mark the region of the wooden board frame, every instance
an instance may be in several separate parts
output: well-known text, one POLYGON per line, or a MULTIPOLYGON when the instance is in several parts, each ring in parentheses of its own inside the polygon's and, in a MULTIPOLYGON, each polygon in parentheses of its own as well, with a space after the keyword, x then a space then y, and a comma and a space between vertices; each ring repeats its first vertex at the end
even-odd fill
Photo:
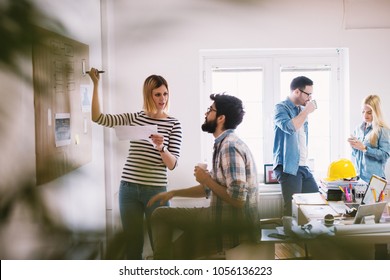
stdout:
POLYGON ((40 43, 34 44, 32 53, 33 71, 36 151, 36 167, 37 185, 43 184, 61 176, 91 161, 92 155, 91 116, 90 110, 86 109, 90 100, 86 100, 90 94, 91 89, 89 76, 84 74, 88 66, 89 56, 89 46, 56 33, 38 27, 41 35, 40 43))

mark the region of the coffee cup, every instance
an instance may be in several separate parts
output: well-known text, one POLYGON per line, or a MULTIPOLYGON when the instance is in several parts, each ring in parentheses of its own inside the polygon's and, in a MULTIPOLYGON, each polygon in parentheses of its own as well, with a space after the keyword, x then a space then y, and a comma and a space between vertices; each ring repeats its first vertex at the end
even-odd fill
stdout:
POLYGON ((332 226, 334 223, 335 218, 334 217, 332 214, 326 214, 324 218, 324 219, 325 226, 332 226))
POLYGON ((202 163, 198 163, 197 166, 204 170, 207 170, 208 165, 206 164, 208 163, 203 162, 202 163))

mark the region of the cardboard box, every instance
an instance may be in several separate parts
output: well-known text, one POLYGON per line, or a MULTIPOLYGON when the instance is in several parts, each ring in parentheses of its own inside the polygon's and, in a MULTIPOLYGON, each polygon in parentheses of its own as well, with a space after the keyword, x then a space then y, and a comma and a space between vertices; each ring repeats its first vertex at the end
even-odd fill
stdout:
POLYGON ((298 225, 302 225, 307 223, 308 221, 304 215, 303 214, 300 208, 300 204, 297 204, 295 200, 293 198, 292 203, 292 214, 293 218, 297 221, 298 225))

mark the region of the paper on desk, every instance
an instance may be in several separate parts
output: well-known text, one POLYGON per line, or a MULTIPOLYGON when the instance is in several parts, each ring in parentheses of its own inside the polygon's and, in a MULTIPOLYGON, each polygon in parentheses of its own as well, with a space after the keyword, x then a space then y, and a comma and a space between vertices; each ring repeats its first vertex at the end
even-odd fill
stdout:
POLYGON ((390 224, 388 223, 380 223, 378 224, 364 224, 342 225, 336 225, 335 228, 335 235, 351 235, 355 234, 376 233, 386 233, 390 234, 390 224))
POLYGON ((328 214, 330 214, 334 216, 339 216, 339 214, 328 205, 301 205, 300 208, 305 217, 309 220, 313 220, 324 219, 324 217, 328 214))
POLYGON ((319 193, 301 193, 293 194, 293 196, 292 196, 296 204, 318 204, 322 205, 323 204, 327 204, 327 202, 322 195, 318 192, 319 193))
POLYGON ((117 138, 120 140, 150 140, 149 138, 151 134, 156 134, 158 133, 157 129, 157 125, 146 125, 144 126, 116 126, 114 127, 116 134, 117 138))
POLYGON ((340 201, 329 201, 328 203, 330 207, 338 213, 341 214, 345 214, 346 212, 347 211, 351 209, 347 206, 346 206, 344 202, 340 201))

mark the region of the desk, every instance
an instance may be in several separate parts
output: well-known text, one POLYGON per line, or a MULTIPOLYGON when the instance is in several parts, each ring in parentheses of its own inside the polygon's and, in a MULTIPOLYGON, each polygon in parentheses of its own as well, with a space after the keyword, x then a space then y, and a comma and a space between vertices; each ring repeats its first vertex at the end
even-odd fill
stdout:
MULTIPOLYGON (((310 239, 299 239, 298 237, 286 239, 280 239, 268 237, 268 233, 277 232, 277 230, 262 230, 262 242, 271 242, 275 243, 292 242, 305 242, 307 245, 308 252, 312 259, 322 259, 326 260, 343 259, 350 259, 354 260, 361 259, 389 259, 388 247, 390 243, 390 229, 390 223, 386 223, 389 227, 384 229, 381 223, 380 232, 370 231, 359 232, 359 230, 351 230, 351 234, 344 232, 341 234, 334 231, 334 228, 341 227, 355 227, 355 229, 363 225, 342 225, 340 220, 336 220, 335 225, 329 229, 335 234, 329 235, 323 235, 310 239)), ((328 213, 337 216, 333 209, 328 205, 326 201, 321 205, 321 201, 316 198, 316 203, 310 204, 306 199, 302 205, 293 201, 293 214, 299 225, 302 225, 315 220, 322 220, 324 215, 328 213), (314 209, 316 211, 310 211, 314 209)), ((382 220, 389 221, 386 212, 382 220)))
MULTIPOLYGON (((389 254, 386 249, 390 243, 390 223, 386 223, 388 227, 381 223, 377 227, 375 225, 343 225, 341 220, 336 220, 334 226, 330 228, 335 234, 332 236, 320 236, 314 239, 309 239, 308 244, 309 252, 313 259, 389 259, 389 254), (362 226, 369 226, 371 230, 360 230, 362 226), (342 235, 340 232, 343 230, 342 235)), ((295 213, 295 217, 300 225, 317 220, 322 220, 325 215, 329 213, 337 217, 338 215, 328 204, 315 204, 311 205, 310 203, 300 204, 293 201, 293 213, 295 213)), ((382 217, 381 221, 388 221, 386 210, 382 217)))
POLYGON ((272 259, 276 258, 275 257, 275 244, 280 243, 293 243, 297 244, 299 243, 303 243, 304 250, 305 252, 304 257, 305 259, 309 258, 308 250, 307 249, 306 242, 303 240, 292 237, 289 237, 285 239, 282 239, 268 236, 271 234, 277 233, 281 232, 277 229, 262 229, 261 234, 261 244, 268 244, 268 247, 270 251, 270 254, 272 254, 272 259))
MULTIPOLYGON (((390 244, 390 233, 371 233, 337 236, 323 236, 312 239, 304 239, 294 238, 282 239, 274 238, 267 236, 271 233, 278 233, 277 229, 263 229, 262 234, 261 243, 271 244, 275 245, 277 243, 304 243, 305 247, 305 255, 306 257, 310 256, 311 259, 324 260, 349 260, 388 259, 387 244, 390 244)), ((268 246, 268 250, 272 250, 269 255, 276 253, 274 247, 268 246)))

